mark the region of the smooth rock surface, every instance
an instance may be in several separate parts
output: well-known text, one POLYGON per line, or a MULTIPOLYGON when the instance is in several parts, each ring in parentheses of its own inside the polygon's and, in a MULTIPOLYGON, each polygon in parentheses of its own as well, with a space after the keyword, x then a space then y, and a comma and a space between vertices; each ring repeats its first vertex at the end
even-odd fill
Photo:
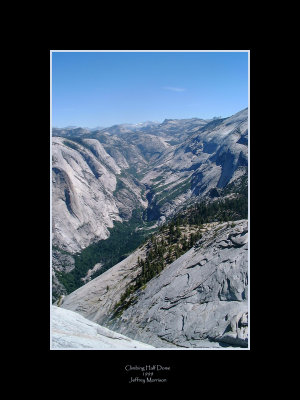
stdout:
POLYGON ((230 223, 216 224, 210 231, 206 232, 196 245, 150 281, 134 302, 117 320, 113 320, 108 326, 112 329, 124 334, 132 338, 146 342, 155 346, 167 347, 174 345, 185 347, 210 347, 217 343, 224 346, 229 345, 248 347, 248 250, 247 235, 248 229, 246 220, 235 221, 233 228, 230 223))
POLYGON ((51 349, 56 350, 132 350, 152 350, 155 348, 149 345, 130 339, 123 335, 119 334, 86 319, 80 315, 74 312, 54 306, 51 306, 51 322, 52 344, 51 349))

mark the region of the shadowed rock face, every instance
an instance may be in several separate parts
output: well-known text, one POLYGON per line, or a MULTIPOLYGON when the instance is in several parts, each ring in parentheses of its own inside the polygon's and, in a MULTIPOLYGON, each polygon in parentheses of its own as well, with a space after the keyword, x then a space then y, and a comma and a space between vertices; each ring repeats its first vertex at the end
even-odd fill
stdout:
POLYGON ((98 323, 134 339, 159 347, 210 347, 231 346, 248 347, 248 229, 246 219, 232 223, 212 223, 195 246, 174 262, 148 283, 145 289, 136 292, 134 302, 117 318, 113 318, 113 307, 125 290, 126 286, 133 281, 138 272, 136 265, 138 257, 142 257, 144 249, 140 249, 111 269, 64 298, 62 307, 73 310, 98 323))

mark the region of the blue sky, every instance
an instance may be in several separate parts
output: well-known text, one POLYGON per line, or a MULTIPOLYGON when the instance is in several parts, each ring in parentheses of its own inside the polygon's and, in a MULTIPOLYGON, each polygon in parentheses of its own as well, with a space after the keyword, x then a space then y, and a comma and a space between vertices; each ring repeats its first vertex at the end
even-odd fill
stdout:
POLYGON ((92 128, 98 126, 108 127, 115 124, 154 121, 162 122, 166 118, 211 118, 215 116, 227 117, 247 107, 248 103, 248 52, 52 52, 52 125, 57 128, 72 125, 92 128))

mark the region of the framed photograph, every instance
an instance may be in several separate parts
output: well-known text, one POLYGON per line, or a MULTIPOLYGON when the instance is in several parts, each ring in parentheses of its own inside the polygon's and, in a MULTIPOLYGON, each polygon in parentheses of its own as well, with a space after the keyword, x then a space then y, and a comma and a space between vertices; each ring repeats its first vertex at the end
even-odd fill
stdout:
MULTIPOLYGON (((249 279, 250 275, 249 240, 249 206, 250 50, 54 50, 50 51, 51 124, 50 129, 51 198, 50 211, 51 226, 50 299, 50 350, 130 350, 148 352, 169 351, 173 352, 211 350, 250 350, 249 279)), ((167 382, 172 367, 167 363, 124 362, 124 379, 133 384, 167 382)))

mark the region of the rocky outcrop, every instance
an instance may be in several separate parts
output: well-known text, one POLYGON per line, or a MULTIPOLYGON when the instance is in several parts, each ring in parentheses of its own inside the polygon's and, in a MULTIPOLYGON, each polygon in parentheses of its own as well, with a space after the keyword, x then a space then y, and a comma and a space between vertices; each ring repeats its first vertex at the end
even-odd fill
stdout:
POLYGON ((78 251, 86 247, 95 239, 106 239, 109 235, 108 227, 113 227, 113 220, 120 220, 113 192, 116 187, 116 176, 109 168, 99 161, 91 151, 79 144, 59 138, 53 138, 52 145, 53 168, 52 179, 52 195, 53 241, 53 245, 73 253, 78 251))
POLYGON ((170 146, 154 163, 151 170, 143 177, 142 182, 149 186, 155 186, 155 195, 153 201, 158 200, 161 215, 169 216, 175 213, 179 206, 191 198, 202 198, 209 195, 212 188, 222 188, 241 176, 247 174, 248 156, 247 138, 248 134, 248 108, 228 118, 212 121, 194 130, 192 135, 187 136, 186 140, 175 146, 170 146))
POLYGON ((76 311, 88 318, 134 339, 159 347, 177 347, 192 348, 230 346, 247 347, 248 343, 248 229, 246 220, 208 224, 207 230, 195 246, 167 267, 157 276, 147 283, 146 287, 136 292, 129 307, 116 318, 114 314, 114 306, 127 286, 132 282, 139 272, 137 268, 137 257, 143 257, 145 250, 143 246, 125 260, 63 299, 62 307, 76 311))
POLYGON ((152 346, 133 340, 90 321, 78 314, 74 312, 54 306, 51 306, 51 335, 52 339, 51 348, 53 350, 86 350, 90 349, 95 350, 150 350, 154 349, 152 346))
POLYGON ((53 248, 52 251, 52 295, 53 301, 57 299, 61 296, 67 293, 65 288, 62 284, 57 277, 57 273, 64 272, 68 273, 75 268, 75 261, 73 256, 57 248, 53 248))
POLYGON ((52 141, 52 210, 53 232, 53 245, 70 253, 74 253, 83 249, 96 240, 106 239, 109 235, 108 228, 112 228, 114 221, 123 221, 119 211, 125 210, 124 214, 129 217, 132 211, 140 200, 140 206, 144 206, 145 202, 141 199, 139 186, 131 180, 124 178, 128 200, 124 202, 115 194, 120 169, 112 157, 105 151, 103 146, 96 139, 85 139, 80 143, 55 136, 52 141))
POLYGON ((248 343, 248 291, 248 234, 247 221, 243 220, 234 223, 233 228, 230 223, 218 224, 204 235, 197 245, 174 262, 148 283, 147 287, 139 293, 133 304, 127 308, 118 319, 111 322, 110 328, 135 339, 145 341, 155 346, 167 347, 171 345, 186 347, 210 347, 216 345, 231 345, 247 347, 248 343))

